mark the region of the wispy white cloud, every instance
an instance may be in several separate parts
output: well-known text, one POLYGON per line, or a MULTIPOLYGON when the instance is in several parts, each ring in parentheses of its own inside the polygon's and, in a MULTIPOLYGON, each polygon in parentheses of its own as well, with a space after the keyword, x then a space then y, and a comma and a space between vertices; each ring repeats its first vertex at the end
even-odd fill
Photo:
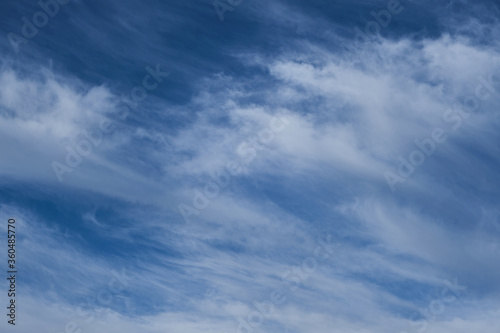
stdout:
MULTIPOLYGON (((20 303, 24 310, 23 333, 39 327, 62 332, 69 321, 86 331, 129 332, 203 332, 237 331, 240 317, 245 318, 277 288, 287 290, 287 301, 257 329, 263 332, 378 332, 415 330, 415 323, 407 318, 438 297, 446 279, 466 284, 468 291, 427 324, 426 332, 497 332, 499 307, 496 284, 500 271, 491 265, 499 256, 496 206, 488 195, 497 193, 485 179, 493 179, 498 122, 499 94, 494 94, 454 132, 442 113, 474 92, 480 76, 498 75, 499 52, 495 43, 478 45, 470 38, 444 34, 440 38, 420 40, 375 38, 358 51, 342 55, 312 42, 294 42, 295 52, 276 55, 233 54, 244 67, 260 69, 255 76, 234 77, 224 72, 198 81, 199 92, 185 105, 175 106, 158 96, 130 116, 74 173, 63 188, 50 169, 51 161, 65 159, 65 145, 73 143, 83 131, 104 119, 115 117, 117 95, 104 85, 95 87, 46 70, 27 75, 5 67, 0 76, 0 122, 4 160, 2 175, 22 178, 47 187, 47 196, 81 192, 74 224, 64 226, 23 204, 5 204, 0 217, 17 215, 20 225, 21 262, 29 269, 29 282, 20 303), (210 173, 222 171, 228 162, 245 159, 238 147, 243 143, 250 144, 276 115, 286 119, 286 128, 260 149, 254 146, 256 157, 187 225, 178 211, 178 203, 191 203, 193 192, 211 181, 210 173), (451 137, 395 195, 388 189, 383 172, 397 167, 397 157, 415 149, 415 139, 427 138, 434 127, 444 127, 451 137), (292 292, 282 275, 313 255, 318 238, 331 232, 336 251, 292 292), (113 298, 112 304, 96 304, 99 315, 87 324, 77 305, 89 295, 94 296, 126 263, 131 285, 113 298), (120 202, 121 213, 105 213, 112 201, 120 202), (92 237, 103 237, 95 243, 117 242, 98 251, 92 237), (161 122, 168 116, 182 124, 175 126, 161 122), (492 162, 488 165, 472 151, 480 152, 492 162), (470 194, 485 191, 487 195, 471 198, 470 194), (451 172, 462 176, 450 180, 451 172), (41 301, 51 306, 37 308, 41 301)), ((299 14, 284 21, 284 26, 300 25, 306 15, 299 14)), ((122 25, 139 34, 143 21, 122 25)))

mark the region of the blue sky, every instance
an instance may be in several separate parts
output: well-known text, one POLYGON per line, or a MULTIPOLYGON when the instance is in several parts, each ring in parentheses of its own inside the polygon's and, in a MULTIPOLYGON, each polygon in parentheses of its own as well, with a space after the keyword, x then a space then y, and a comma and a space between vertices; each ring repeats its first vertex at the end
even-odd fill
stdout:
MULTIPOLYGON (((0 150, 0 222, 15 217, 18 230, 18 316, 15 329, 2 318, 1 332, 152 332, 192 333, 197 332, 373 333, 390 332, 497 332, 500 325, 500 247, 499 168, 500 116, 500 6, 494 0, 382 1, 354 0, 317 1, 220 1, 215 4, 231 9, 219 16, 211 1, 40 1, 0 2, 0 150)), ((6 237, 0 237, 0 247, 7 253, 6 237)), ((8 290, 7 279, 2 279, 1 290, 8 290)), ((3 291, 0 304, 9 302, 3 291)))

